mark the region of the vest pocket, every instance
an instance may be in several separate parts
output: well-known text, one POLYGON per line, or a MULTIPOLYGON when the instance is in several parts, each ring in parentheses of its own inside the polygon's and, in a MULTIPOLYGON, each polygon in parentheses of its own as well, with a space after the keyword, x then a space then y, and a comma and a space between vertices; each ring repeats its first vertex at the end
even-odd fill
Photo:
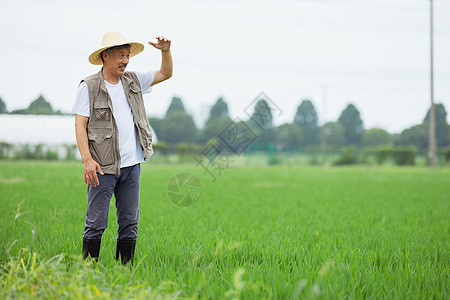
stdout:
POLYGON ((110 119, 109 108, 104 108, 106 109, 95 109, 95 116, 96 120, 101 121, 109 121, 110 119))
POLYGON ((110 121, 110 110, 107 103, 106 103, 98 101, 96 102, 94 102, 94 108, 95 120, 98 121, 110 121))
POLYGON ((92 131, 88 132, 89 148, 92 157, 96 161, 102 166, 110 165, 110 164, 114 163, 114 158, 112 146, 112 138, 111 129, 97 128, 92 131))

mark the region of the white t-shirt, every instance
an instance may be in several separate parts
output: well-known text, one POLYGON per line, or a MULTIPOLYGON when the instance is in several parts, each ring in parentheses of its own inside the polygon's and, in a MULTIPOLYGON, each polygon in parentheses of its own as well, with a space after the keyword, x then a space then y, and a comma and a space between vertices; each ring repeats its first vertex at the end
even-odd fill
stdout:
MULTIPOLYGON (((121 80, 115 85, 109 83, 105 80, 105 85, 111 99, 113 108, 113 113, 119 132, 119 151, 121 158, 121 168, 130 166, 144 162, 143 152, 138 137, 138 133, 133 120, 133 115, 125 94, 121 80)), ((86 83, 83 82, 79 85, 74 105, 73 104, 72 113, 87 117, 90 117, 90 103, 88 87, 86 83)), ((152 84, 154 80, 154 71, 144 73, 140 72, 134 72, 137 76, 143 94, 152 92, 152 84)))

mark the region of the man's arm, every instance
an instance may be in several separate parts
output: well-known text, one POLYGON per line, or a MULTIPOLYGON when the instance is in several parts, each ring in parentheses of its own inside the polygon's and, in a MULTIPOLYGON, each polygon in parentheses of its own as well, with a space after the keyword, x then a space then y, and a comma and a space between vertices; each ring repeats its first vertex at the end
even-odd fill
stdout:
POLYGON ((89 118, 81 115, 75 114, 75 131, 77 143, 79 149, 83 164, 83 169, 84 179, 85 183, 91 186, 96 187, 99 183, 98 178, 96 172, 98 172, 103 175, 100 165, 95 161, 93 159, 90 153, 89 149, 87 131, 87 125, 89 118))
POLYGON ((172 75, 173 69, 173 65, 172 56, 170 51, 171 41, 166 38, 158 36, 156 37, 157 41, 156 43, 149 41, 148 43, 153 46, 157 49, 161 50, 162 57, 161 66, 160 70, 155 71, 154 80, 152 86, 170 78, 172 75))

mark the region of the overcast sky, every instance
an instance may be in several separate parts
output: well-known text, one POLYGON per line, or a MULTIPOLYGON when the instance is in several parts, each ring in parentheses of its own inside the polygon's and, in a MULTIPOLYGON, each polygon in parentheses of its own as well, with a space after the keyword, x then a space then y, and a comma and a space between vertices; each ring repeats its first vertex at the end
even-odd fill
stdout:
MULTIPOLYGON (((0 75, 0 97, 6 102, 8 110, 24 108, 41 94, 58 110, 70 112, 80 80, 100 69, 89 64, 87 57, 100 46, 103 34, 110 30, 118 30, 129 40, 138 41, 146 45, 145 51, 132 59, 127 69, 141 71, 158 69, 160 65, 160 53, 146 43, 161 34, 171 39, 174 62, 174 77, 154 87, 152 94, 145 96, 147 112, 150 116, 163 116, 173 96, 179 96, 201 127, 216 99, 222 96, 228 104, 231 118, 247 119, 243 109, 261 92, 265 92, 284 112, 274 120, 276 125, 293 120, 297 107, 303 99, 311 99, 319 114, 320 122, 336 120, 346 105, 353 102, 360 111, 366 128, 379 127, 394 133, 422 121, 430 103, 429 65, 429 0, 350 0, 232 1, 133 0, 129 1, 1 0, 2 14, 0 21, 0 43, 3 71, 0 75)), ((443 103, 450 112, 450 0, 434 0, 435 25, 435 101, 443 103)))

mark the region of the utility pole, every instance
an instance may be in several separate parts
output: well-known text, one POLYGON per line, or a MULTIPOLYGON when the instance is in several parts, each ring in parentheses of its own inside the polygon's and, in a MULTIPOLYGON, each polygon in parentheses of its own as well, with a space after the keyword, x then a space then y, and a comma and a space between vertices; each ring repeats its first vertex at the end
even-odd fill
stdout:
POLYGON ((434 90, 433 63, 433 0, 430 0, 430 92, 431 104, 429 118, 429 152, 428 154, 430 166, 434 167, 436 163, 436 153, 437 149, 436 136, 435 108, 434 101, 434 90))

